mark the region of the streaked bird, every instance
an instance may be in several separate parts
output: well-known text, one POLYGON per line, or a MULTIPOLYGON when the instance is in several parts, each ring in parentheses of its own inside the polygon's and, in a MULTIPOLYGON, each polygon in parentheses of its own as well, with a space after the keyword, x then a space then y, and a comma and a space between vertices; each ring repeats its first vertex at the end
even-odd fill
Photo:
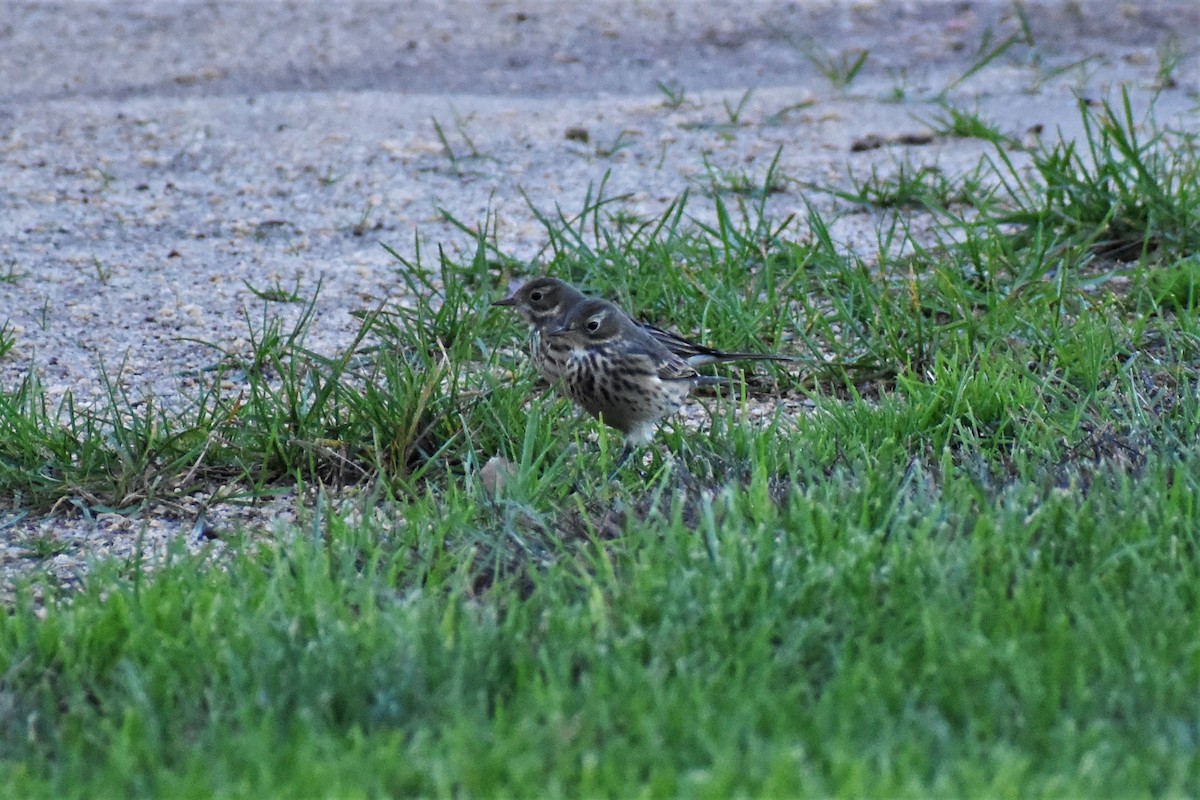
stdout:
POLYGON ((546 335, 547 331, 561 328, 568 313, 579 304, 589 298, 571 285, 552 277, 540 277, 528 281, 507 298, 493 302, 492 306, 513 307, 526 319, 530 327, 530 353, 535 370, 551 384, 556 384, 563 375, 566 357, 566 348, 563 343, 550 341, 546 335))
MULTIPOLYGON (((565 356, 560 345, 556 345, 547 339, 545 332, 562 326, 567 316, 576 305, 591 298, 571 285, 552 277, 540 277, 528 281, 507 298, 491 305, 516 308, 531 326, 531 357, 537 372, 553 385, 561 378, 565 356)), ((728 362, 761 360, 794 361, 794 357, 772 354, 722 351, 693 342, 675 333, 650 324, 630 320, 693 368, 728 362)))
POLYGON ((650 442, 659 423, 667 416, 679 410, 694 386, 726 383, 725 379, 702 375, 614 304, 604 300, 590 299, 573 306, 560 327, 545 332, 554 347, 564 347, 566 351, 563 386, 568 396, 590 414, 624 434, 625 446, 614 471, 622 466, 636 448, 650 442))

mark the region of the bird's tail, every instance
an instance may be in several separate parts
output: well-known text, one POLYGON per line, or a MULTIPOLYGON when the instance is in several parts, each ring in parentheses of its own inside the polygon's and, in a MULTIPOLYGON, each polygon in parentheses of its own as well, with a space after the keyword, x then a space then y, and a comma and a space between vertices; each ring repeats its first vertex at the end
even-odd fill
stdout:
POLYGON ((694 367, 708 366, 714 364, 738 361, 766 361, 795 362, 801 360, 796 357, 776 354, 729 352, 715 351, 717 352, 699 352, 694 355, 683 357, 687 362, 694 367))

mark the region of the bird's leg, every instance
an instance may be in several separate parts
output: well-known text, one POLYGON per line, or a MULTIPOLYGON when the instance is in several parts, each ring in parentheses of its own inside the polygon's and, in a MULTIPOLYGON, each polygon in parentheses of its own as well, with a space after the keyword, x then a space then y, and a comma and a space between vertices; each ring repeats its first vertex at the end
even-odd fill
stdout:
POLYGON ((633 443, 627 441, 617 462, 607 479, 610 482, 615 479, 620 470, 629 459, 636 448, 633 443))

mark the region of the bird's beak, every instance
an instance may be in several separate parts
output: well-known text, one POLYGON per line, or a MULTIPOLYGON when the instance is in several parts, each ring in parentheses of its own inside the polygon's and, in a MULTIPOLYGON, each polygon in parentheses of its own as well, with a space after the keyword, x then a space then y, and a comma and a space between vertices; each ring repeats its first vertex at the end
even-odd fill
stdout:
POLYGON ((515 296, 513 297, 509 297, 501 300, 495 301, 490 304, 494 307, 498 306, 509 307, 516 305, 516 300, 515 296))
POLYGON ((567 327, 559 327, 559 328, 552 330, 547 333, 548 336, 561 336, 566 334, 570 331, 567 327))

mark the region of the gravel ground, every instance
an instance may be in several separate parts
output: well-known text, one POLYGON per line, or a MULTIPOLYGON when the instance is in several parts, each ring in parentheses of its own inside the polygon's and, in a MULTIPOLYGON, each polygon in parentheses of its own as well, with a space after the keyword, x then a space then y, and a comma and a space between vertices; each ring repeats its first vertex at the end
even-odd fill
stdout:
MULTIPOLYGON (((455 2, 219 3, 177 0, 165 2, 5 3, 0 9, 0 318, 16 335, 16 348, 0 360, 0 387, 11 388, 34 370, 53 397, 99 398, 105 373, 136 396, 172 397, 189 388, 187 373, 215 361, 204 340, 234 350, 247 347, 243 311, 261 315, 262 306, 246 285, 311 288, 323 281, 311 344, 331 352, 346 343, 357 325, 349 313, 403 292, 383 243, 410 254, 415 238, 456 251, 472 245, 440 216, 440 208, 471 224, 495 214, 498 243, 518 257, 533 260, 546 241, 519 190, 543 208, 579 209, 586 190, 608 176, 609 194, 630 193, 627 210, 650 215, 705 178, 704 158, 717 167, 761 177, 781 147, 780 170, 796 180, 770 200, 771 214, 804 213, 803 182, 833 183, 908 159, 952 171, 972 165, 983 150, 976 142, 921 138, 934 107, 918 102, 964 75, 988 35, 994 45, 1020 29, 1011 2, 856 1, 658 2, 455 2), (869 50, 867 67, 841 91, 821 74, 812 53, 838 54, 869 50), (688 102, 674 111, 666 106, 657 81, 685 87, 688 102), (716 127, 749 88, 754 90, 736 128, 716 127), (473 146, 483 157, 452 162, 436 132, 436 119, 461 157, 473 146), (874 135, 886 142, 876 149, 852 153, 851 144, 874 135), (901 145, 895 137, 910 133, 921 143, 901 145)), ((1153 92, 1160 56, 1176 31, 1200 31, 1200 5, 1191 0, 1143 0, 1135 2, 1036 0, 1022 5, 1035 45, 1017 45, 953 90, 951 98, 1025 137, 1034 129, 1078 131, 1075 96, 1107 97, 1116 83, 1128 84, 1143 106, 1153 92)), ((83 518, 64 511, 40 518, 19 518, 0 495, 0 579, 44 567, 64 581, 78 577, 91 557, 128 556, 139 545, 154 553, 174 537, 205 545, 189 518, 152 511, 136 517, 83 518), (59 542, 68 550, 44 562, 30 542, 59 542)), ((1158 115, 1195 130, 1199 79, 1194 36, 1178 41, 1185 58, 1157 102, 1158 115)), ((267 529, 294 513, 296 500, 286 497, 258 509, 219 509, 214 523, 267 529)), ((837 219, 837 236, 872 251, 874 217, 847 213, 837 219)))

